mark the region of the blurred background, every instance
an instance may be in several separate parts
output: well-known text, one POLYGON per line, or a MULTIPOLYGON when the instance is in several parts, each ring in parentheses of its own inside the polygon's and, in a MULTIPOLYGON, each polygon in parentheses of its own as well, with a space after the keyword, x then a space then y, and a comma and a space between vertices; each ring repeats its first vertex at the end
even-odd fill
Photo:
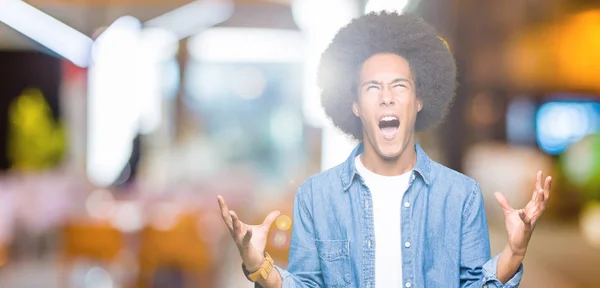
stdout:
POLYGON ((450 114, 445 124, 418 135, 418 141, 434 160, 475 178, 483 188, 494 254, 501 251, 506 241, 502 211, 493 198, 493 191, 504 191, 513 206, 525 206, 533 189, 537 169, 554 176, 551 202, 530 243, 522 287, 600 287, 600 23, 600 2, 596 0, 369 0, 0 0, 0 271, 0 287, 253 287, 242 275, 238 253, 219 215, 216 195, 221 194, 244 221, 258 224, 274 208, 283 211, 270 232, 267 250, 281 267, 287 265, 293 198, 297 187, 309 176, 343 162, 356 144, 334 129, 323 115, 315 82, 318 58, 337 30, 353 18, 369 11, 392 10, 416 13, 435 26, 458 60, 460 89, 450 114))

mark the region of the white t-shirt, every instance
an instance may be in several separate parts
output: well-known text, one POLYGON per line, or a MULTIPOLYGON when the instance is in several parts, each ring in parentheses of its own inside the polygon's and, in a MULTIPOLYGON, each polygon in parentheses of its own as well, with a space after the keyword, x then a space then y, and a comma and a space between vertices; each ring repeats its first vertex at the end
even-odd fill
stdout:
POLYGON ((383 176, 374 173, 365 168, 360 160, 360 156, 357 156, 355 160, 356 169, 363 179, 370 191, 372 196, 375 237, 375 287, 403 287, 402 282, 402 249, 403 245, 401 241, 401 216, 402 198, 408 187, 412 171, 406 173, 398 176, 383 176))

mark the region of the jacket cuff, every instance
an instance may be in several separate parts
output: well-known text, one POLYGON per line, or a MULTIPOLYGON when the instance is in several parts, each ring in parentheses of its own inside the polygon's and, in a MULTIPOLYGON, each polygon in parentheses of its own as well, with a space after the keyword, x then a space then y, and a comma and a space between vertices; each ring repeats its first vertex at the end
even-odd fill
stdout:
MULTIPOLYGON (((295 287, 293 280, 290 273, 286 270, 276 265, 273 266, 275 269, 270 272, 275 274, 275 270, 281 275, 282 281, 282 288, 291 288, 295 287)), ((257 288, 263 288, 257 283, 255 283, 254 287, 257 288)))
POLYGON ((295 284, 291 273, 286 270, 279 267, 275 265, 274 267, 275 267, 281 276, 282 280, 282 288, 290 288, 295 287, 295 284))
POLYGON ((488 287, 493 288, 493 287, 502 288, 502 287, 509 288, 514 288, 519 287, 523 273, 523 264, 520 265, 517 271, 513 277, 503 285, 497 278, 497 267, 500 254, 498 254, 483 265, 483 269, 482 267, 484 277, 483 281, 484 287, 488 287))

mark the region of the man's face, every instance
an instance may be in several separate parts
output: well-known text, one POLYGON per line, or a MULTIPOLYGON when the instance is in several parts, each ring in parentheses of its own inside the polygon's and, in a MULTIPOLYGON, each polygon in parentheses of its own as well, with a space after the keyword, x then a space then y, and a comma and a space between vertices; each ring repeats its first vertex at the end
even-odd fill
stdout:
POLYGON ((357 101, 353 103, 354 114, 360 118, 362 122, 365 150, 371 146, 380 157, 390 160, 397 158, 414 138, 415 124, 417 113, 422 107, 422 103, 415 95, 415 85, 408 61, 402 57, 394 54, 378 54, 371 57, 364 62, 360 73, 358 90, 359 96, 357 101))

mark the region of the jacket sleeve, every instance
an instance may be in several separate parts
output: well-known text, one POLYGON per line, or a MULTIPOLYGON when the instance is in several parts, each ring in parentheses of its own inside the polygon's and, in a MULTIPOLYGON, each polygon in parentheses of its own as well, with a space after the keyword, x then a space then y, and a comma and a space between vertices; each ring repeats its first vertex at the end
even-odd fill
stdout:
POLYGON ((314 232, 312 213, 303 193, 303 188, 299 187, 294 200, 292 228, 292 236, 290 244, 289 260, 287 270, 277 266, 275 267, 282 277, 282 287, 285 288, 297 287, 308 288, 324 287, 319 258, 316 247, 314 232))
POLYGON ((490 243, 489 234, 482 193, 480 187, 476 184, 471 193, 463 211, 462 219, 461 238, 460 281, 461 287, 468 288, 482 287, 495 288, 507 287, 508 288, 518 287, 520 283, 523 273, 523 265, 521 265, 513 277, 507 283, 503 284, 497 279, 497 265, 500 253, 490 260, 490 243))

